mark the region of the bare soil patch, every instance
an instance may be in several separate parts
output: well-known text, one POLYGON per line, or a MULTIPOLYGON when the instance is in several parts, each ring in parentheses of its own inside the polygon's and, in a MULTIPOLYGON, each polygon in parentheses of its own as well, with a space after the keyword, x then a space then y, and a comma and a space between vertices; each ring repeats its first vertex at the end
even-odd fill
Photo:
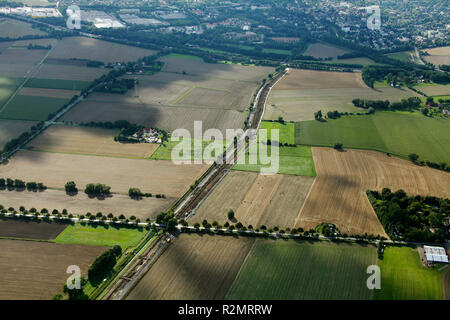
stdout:
POLYGON ((40 221, 42 220, 34 221, 26 219, 22 219, 0 218, 0 237, 8 237, 28 239, 33 239, 52 240, 56 238, 67 226, 67 224, 52 222, 40 221))
POLYGON ((82 276, 86 277, 88 268, 97 257, 108 248, 104 247, 89 246, 28 241, 8 240, 2 239, 0 243, 2 250, 0 258, 0 299, 5 300, 48 300, 55 294, 62 291, 62 288, 68 276, 66 272, 67 268, 72 265, 78 265, 82 272, 82 276))

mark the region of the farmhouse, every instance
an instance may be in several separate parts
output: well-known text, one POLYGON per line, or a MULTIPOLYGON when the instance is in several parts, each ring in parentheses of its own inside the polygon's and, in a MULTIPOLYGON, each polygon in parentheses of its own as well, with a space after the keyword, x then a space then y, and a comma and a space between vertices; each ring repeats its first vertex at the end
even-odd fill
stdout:
POLYGON ((160 144, 162 143, 162 139, 160 137, 160 133, 155 129, 148 128, 144 128, 133 134, 133 137, 145 142, 150 143, 156 143, 160 144))
POLYGON ((427 262, 442 262, 447 263, 449 262, 448 257, 448 256, 445 249, 441 247, 427 246, 425 244, 424 249, 425 255, 427 262))

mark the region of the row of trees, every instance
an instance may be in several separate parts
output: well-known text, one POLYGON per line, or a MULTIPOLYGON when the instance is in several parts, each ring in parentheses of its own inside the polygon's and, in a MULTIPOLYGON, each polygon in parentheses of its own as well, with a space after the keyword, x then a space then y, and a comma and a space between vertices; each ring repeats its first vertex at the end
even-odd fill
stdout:
POLYGON ((425 165, 435 169, 443 170, 449 172, 450 172, 450 165, 449 165, 445 162, 437 163, 426 160, 419 160, 419 155, 415 153, 412 153, 408 155, 409 160, 414 163, 418 165, 425 165))
POLYGON ((26 182, 22 180, 18 179, 14 179, 14 180, 9 178, 5 179, 4 178, 0 178, 0 189, 4 189, 4 188, 20 190, 26 189, 30 191, 40 190, 41 191, 47 189, 47 188, 43 183, 39 182, 40 183, 34 182, 26 182))
POLYGON ((111 187, 104 184, 98 183, 91 183, 86 185, 84 192, 89 195, 110 195, 110 193, 111 187))
POLYGON ((410 97, 406 98, 403 98, 400 102, 396 102, 392 103, 387 100, 366 100, 357 98, 352 100, 353 105, 360 108, 378 110, 404 110, 408 109, 410 110, 419 108, 422 102, 419 97, 410 97))
MULTIPOLYGON (((150 193, 144 193, 138 188, 134 187, 129 189, 128 194, 130 198, 137 199, 144 197, 150 197, 154 196, 150 193)), ((165 198, 167 197, 163 194, 156 194, 155 197, 158 198, 165 198)))

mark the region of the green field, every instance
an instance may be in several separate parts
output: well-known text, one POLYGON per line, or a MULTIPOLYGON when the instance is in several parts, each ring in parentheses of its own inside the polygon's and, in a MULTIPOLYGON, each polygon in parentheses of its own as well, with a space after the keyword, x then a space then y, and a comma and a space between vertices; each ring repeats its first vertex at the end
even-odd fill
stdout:
POLYGON ((411 59, 411 54, 413 54, 414 58, 415 59, 416 59, 416 55, 415 55, 414 51, 400 51, 402 52, 398 52, 387 54, 385 55, 388 56, 390 58, 398 60, 405 62, 409 62, 409 63, 413 62, 411 59))
POLYGON ((271 130, 276 129, 280 130, 279 131, 279 142, 282 143, 295 144, 295 124, 290 122, 285 122, 284 124, 279 122, 262 121, 261 124, 260 129, 266 129, 268 130, 267 135, 268 135, 268 139, 272 140, 271 135, 271 130))
POLYGON ((384 253, 384 259, 377 261, 381 271, 381 290, 376 290, 374 295, 375 299, 394 300, 423 299, 442 300, 443 296, 442 280, 443 272, 439 272, 435 267, 431 268, 423 267, 417 249, 405 247, 398 248, 396 247, 388 247, 384 253))
MULTIPOLYGON (((220 153, 223 153, 228 145, 225 141, 222 149, 220 146, 220 141, 215 142, 213 141, 201 141, 202 149, 198 152, 194 152, 194 141, 200 142, 200 139, 191 139, 191 154, 185 154, 180 151, 180 158, 184 160, 197 160, 202 158, 202 156, 207 156, 202 160, 214 160, 220 155, 215 152, 209 153, 205 153, 205 148, 211 145, 212 149, 215 145, 222 150, 220 153), (210 154, 213 156, 208 156, 210 154)), ((161 145, 158 148, 152 155, 149 159, 156 160, 172 160, 172 153, 174 148, 182 142, 169 141, 165 142, 161 145)))
POLYGON ((419 155, 420 159, 436 162, 450 162, 450 120, 441 118, 429 118, 417 113, 409 114, 402 112, 377 112, 373 115, 345 116, 336 120, 329 120, 325 122, 311 121, 297 122, 295 129, 295 140, 297 144, 323 146, 332 146, 337 142, 343 143, 345 147, 377 150, 407 157, 411 152, 419 155))
POLYGON ((204 60, 200 57, 191 55, 183 54, 173 53, 171 53, 163 57, 168 58, 173 58, 189 60, 198 60, 202 61, 204 60))
POLYGON ((49 114, 55 112, 61 108, 65 104, 70 100, 66 99, 61 99, 45 97, 27 96, 21 96, 19 95, 14 97, 9 103, 0 113, 0 118, 5 119, 31 120, 42 121, 47 120, 49 114))
POLYGON ((136 246, 139 242, 146 234, 146 230, 141 228, 140 229, 132 228, 119 228, 111 226, 92 225, 76 223, 68 226, 55 240, 58 243, 78 244, 100 246, 110 246, 119 245, 124 249, 130 247, 136 246))
POLYGON ((274 299, 278 300, 285 299, 293 300, 314 299, 326 300, 333 299, 372 299, 374 293, 367 288, 366 283, 368 276, 366 272, 369 265, 376 264, 377 256, 376 248, 371 246, 363 246, 355 244, 338 244, 326 242, 304 242, 273 240, 265 240, 257 239, 225 299, 234 299, 257 300, 274 299))
MULTIPOLYGON (((283 174, 305 176, 315 176, 316 174, 312 155, 311 148, 306 146, 298 146, 294 147, 279 147, 279 168, 278 173, 283 174)), ((249 164, 249 152, 247 152, 246 164, 236 164, 233 168, 233 170, 260 172, 262 167, 270 168, 270 165, 262 165, 258 156, 258 164, 249 164)), ((268 154, 271 155, 271 149, 268 147, 268 154)))
POLYGON ((39 88, 58 89, 73 90, 83 90, 90 85, 89 81, 70 80, 50 79, 44 79, 34 78, 29 80, 25 83, 24 87, 39 88))
POLYGON ((12 78, 8 78, 0 77, 0 109, 3 105, 8 99, 17 87, 19 85, 20 81, 19 79, 12 78))

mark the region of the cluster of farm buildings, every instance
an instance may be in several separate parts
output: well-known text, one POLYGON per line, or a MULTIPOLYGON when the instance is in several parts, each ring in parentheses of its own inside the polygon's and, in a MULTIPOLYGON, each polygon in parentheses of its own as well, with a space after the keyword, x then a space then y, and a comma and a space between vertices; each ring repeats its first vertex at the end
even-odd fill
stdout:
POLYGON ((162 142, 162 138, 161 140, 160 134, 156 129, 148 128, 143 128, 135 133, 132 137, 137 139, 142 142, 150 143, 154 143, 161 144, 162 142))

